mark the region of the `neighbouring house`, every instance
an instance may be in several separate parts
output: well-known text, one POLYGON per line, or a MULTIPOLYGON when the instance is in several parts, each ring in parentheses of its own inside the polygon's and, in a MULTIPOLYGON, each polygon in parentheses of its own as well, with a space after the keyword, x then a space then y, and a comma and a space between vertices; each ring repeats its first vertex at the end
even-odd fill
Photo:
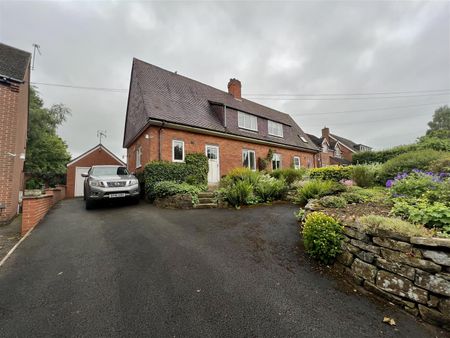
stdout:
POLYGON ((84 177, 82 177, 82 173, 87 173, 91 166, 96 165, 121 165, 125 166, 126 164, 122 161, 102 144, 101 143, 72 160, 67 164, 66 195, 67 198, 78 197, 83 197, 83 189, 84 177))
POLYGON ((320 167, 331 165, 348 165, 352 163, 352 158, 353 154, 362 151, 369 151, 373 148, 362 144, 358 144, 350 140, 334 134, 331 134, 329 128, 325 127, 322 130, 322 137, 317 137, 311 134, 308 134, 309 137, 321 151, 317 159, 317 166, 320 167))
POLYGON ((267 169, 313 167, 315 163, 315 157, 319 150, 316 146, 289 115, 251 101, 241 97, 241 82, 232 78, 228 84, 228 92, 222 91, 210 86, 144 62, 134 58, 132 67, 123 145, 127 150, 127 162, 129 170, 139 172, 148 161, 159 160, 183 163, 186 153, 199 152, 206 154, 209 160, 208 180, 210 184, 216 183, 234 167, 247 167, 253 170, 260 168, 266 164, 267 169))
POLYGON ((0 43, 0 224, 5 224, 11 221, 19 212, 19 204, 22 195, 24 183, 24 176, 23 171, 26 149, 27 132, 29 101, 30 69, 31 54, 13 47, 0 43))

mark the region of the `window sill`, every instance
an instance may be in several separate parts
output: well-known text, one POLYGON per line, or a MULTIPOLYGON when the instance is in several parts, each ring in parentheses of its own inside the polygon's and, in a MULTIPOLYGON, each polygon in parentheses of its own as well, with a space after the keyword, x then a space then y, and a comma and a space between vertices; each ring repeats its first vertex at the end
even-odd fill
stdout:
POLYGON ((174 160, 173 158, 172 162, 177 163, 183 163, 186 161, 182 160, 174 160))
POLYGON ((135 169, 138 169, 142 167, 142 165, 138 165, 140 166, 136 166, 135 169))
POLYGON ((268 135, 274 137, 282 139, 285 137, 283 136, 281 136, 268 133, 268 135))
POLYGON ((238 127, 240 130, 250 132, 256 133, 260 132, 256 129, 257 130, 252 129, 248 129, 243 127, 238 127))

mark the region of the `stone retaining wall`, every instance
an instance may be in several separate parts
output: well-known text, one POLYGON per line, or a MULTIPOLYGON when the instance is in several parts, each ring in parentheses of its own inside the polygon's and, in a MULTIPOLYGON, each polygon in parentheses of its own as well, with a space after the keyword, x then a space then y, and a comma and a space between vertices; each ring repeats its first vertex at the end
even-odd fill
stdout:
POLYGON ((364 230, 356 224, 344 227, 345 237, 343 244, 343 251, 337 260, 336 267, 345 273, 350 281, 383 298, 402 307, 411 314, 419 316, 425 321, 445 328, 450 331, 450 239, 413 237, 409 238, 392 232, 381 230, 364 230))
POLYGON ((179 195, 169 196, 165 198, 159 198, 155 199, 154 204, 156 206, 161 208, 178 209, 191 209, 193 208, 193 204, 191 195, 187 194, 177 194, 179 195))

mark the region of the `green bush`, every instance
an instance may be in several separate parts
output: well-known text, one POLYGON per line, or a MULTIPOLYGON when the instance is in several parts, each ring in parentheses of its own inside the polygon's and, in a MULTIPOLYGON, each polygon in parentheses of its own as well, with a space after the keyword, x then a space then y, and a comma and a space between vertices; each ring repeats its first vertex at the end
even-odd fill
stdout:
MULTIPOLYGON (((440 185, 445 185, 445 182, 438 181, 439 177, 432 175, 416 171, 409 174, 402 174, 392 182, 390 189, 391 195, 394 197, 398 197, 400 196, 410 198, 417 198, 422 197, 425 193, 429 192, 433 192, 437 190, 443 193, 445 189, 440 189, 440 185)), ((434 197, 440 199, 439 195, 434 197)), ((448 183, 447 186, 448 189, 448 183)))
POLYGON ((43 179, 37 178, 31 178, 26 181, 26 189, 41 189, 44 187, 45 183, 43 179))
POLYGON ((421 225, 417 224, 412 224, 401 219, 374 215, 361 216, 358 220, 362 227, 362 230, 386 230, 396 232, 403 235, 411 237, 415 236, 424 237, 428 237, 432 234, 421 225))
POLYGON ((294 198, 295 202, 302 204, 306 204, 310 199, 324 197, 322 196, 331 195, 345 191, 345 186, 339 183, 333 181, 315 180, 310 180, 305 183, 302 187, 298 189, 295 199, 294 198))
POLYGON ((326 167, 310 169, 309 171, 309 175, 311 179, 329 180, 338 182, 342 180, 346 180, 351 178, 352 172, 352 166, 326 166, 326 167))
POLYGON ((259 180, 262 174, 258 171, 254 171, 247 168, 235 168, 229 172, 226 176, 222 177, 220 183, 220 187, 226 188, 238 182, 243 181, 248 183, 252 186, 255 186, 259 180))
POLYGON ((154 161, 147 164, 144 169, 144 173, 145 189, 147 196, 152 201, 156 196, 154 192, 154 187, 157 182, 168 181, 172 181, 178 183, 188 183, 192 185, 207 186, 208 160, 206 156, 202 154, 187 154, 185 158, 185 163, 175 163, 160 161, 154 161))
POLYGON ((242 180, 235 183, 227 188, 222 189, 222 194, 231 205, 237 208, 243 205, 248 204, 253 204, 255 198, 253 192, 253 186, 248 182, 242 180))
POLYGON ((254 187, 254 192, 259 199, 263 202, 267 202, 279 199, 283 197, 287 190, 286 184, 283 178, 279 179, 274 178, 267 175, 262 175, 254 187))
POLYGON ((302 232, 306 251, 313 257, 326 264, 330 264, 341 251, 341 242, 343 238, 342 231, 343 228, 335 219, 320 212, 314 212, 307 215, 302 232))
POLYGON ((301 208, 295 213, 294 214, 295 218, 296 216, 297 221, 302 222, 304 222, 306 217, 306 210, 301 208))
POLYGON ((428 168, 431 172, 438 173, 450 173, 450 153, 448 153, 437 159, 431 162, 428 168))
POLYGON ((290 186, 296 181, 301 180, 305 174, 306 173, 306 169, 300 169, 288 168, 284 169, 279 169, 271 171, 269 175, 277 179, 284 179, 287 185, 290 186))
POLYGON ((420 150, 417 151, 405 153, 391 159, 385 163, 383 165, 380 172, 379 178, 382 184, 385 184, 387 180, 392 179, 399 173, 405 172, 409 172, 413 169, 418 169, 427 170, 431 162, 439 159, 447 154, 442 152, 431 150, 420 150))
POLYGON ((379 166, 375 165, 356 165, 352 167, 352 180, 360 187, 367 188, 365 187, 370 187, 374 185, 376 180, 378 170, 380 169, 379 166))
POLYGON ((198 193, 203 190, 198 186, 194 186, 187 183, 179 183, 171 181, 163 181, 157 182, 154 186, 154 193, 155 197, 159 198, 163 198, 179 194, 187 194, 191 195, 193 203, 196 204, 198 203, 198 193))
POLYGON ((345 198, 340 196, 323 196, 319 201, 319 202, 323 207, 328 208, 344 208, 347 204, 347 202, 345 198))
POLYGON ((357 204, 362 203, 366 201, 366 197, 363 195, 359 193, 351 191, 347 192, 345 192, 340 195, 341 197, 345 199, 347 203, 352 204, 357 204))

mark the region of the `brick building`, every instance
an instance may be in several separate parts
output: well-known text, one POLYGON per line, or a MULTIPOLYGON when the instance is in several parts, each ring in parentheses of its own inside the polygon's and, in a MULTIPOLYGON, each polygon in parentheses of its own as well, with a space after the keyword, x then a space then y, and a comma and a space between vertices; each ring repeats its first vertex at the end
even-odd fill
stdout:
POLYGON ((196 81, 138 60, 134 58, 133 63, 128 101, 123 145, 127 150, 127 164, 130 171, 140 171, 147 162, 155 160, 183 162, 186 153, 203 152, 209 157, 209 170, 208 179, 209 183, 217 183, 221 177, 235 167, 247 167, 256 171, 267 158, 270 169, 293 167, 314 167, 318 150, 316 146, 289 115, 245 99, 241 95, 241 82, 232 78, 228 84, 228 93, 196 81), (272 157, 268 159, 268 153, 273 153, 272 157))
POLYGON ((321 137, 317 137, 311 134, 308 134, 309 137, 321 151, 317 157, 317 164, 319 167, 331 165, 348 165, 352 163, 352 157, 354 153, 362 151, 369 151, 373 148, 362 144, 358 144, 348 139, 330 133, 330 129, 324 126, 321 137))
POLYGON ((23 168, 25 158, 28 116, 29 98, 30 64, 31 54, 7 45, 0 43, 0 224, 9 223, 17 214, 24 182, 23 168))

